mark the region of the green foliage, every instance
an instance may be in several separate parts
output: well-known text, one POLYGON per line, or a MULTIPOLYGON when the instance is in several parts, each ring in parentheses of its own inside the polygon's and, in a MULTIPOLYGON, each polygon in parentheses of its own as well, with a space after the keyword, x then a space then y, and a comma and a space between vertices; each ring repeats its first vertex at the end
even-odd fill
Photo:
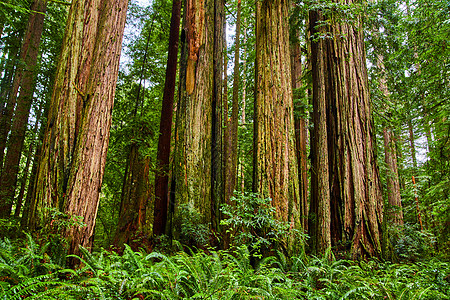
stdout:
POLYGON ((209 242, 210 232, 209 228, 209 224, 202 223, 202 218, 201 214, 196 211, 193 207, 187 204, 181 207, 182 215, 181 229, 180 238, 180 242, 186 245, 207 246, 209 242))
POLYGON ((292 239, 301 244, 304 239, 301 233, 294 229, 290 229, 290 223, 280 221, 275 218, 275 209, 272 205, 270 198, 261 198, 258 194, 245 192, 243 193, 235 191, 234 195, 230 200, 231 204, 225 204, 220 208, 225 217, 221 222, 221 225, 226 227, 231 236, 232 245, 247 245, 251 251, 253 257, 261 257, 262 251, 276 245, 285 245, 288 238, 292 239))
MULTIPOLYGON (((15 260, 23 266, 17 270, 22 270, 21 277, 14 281, 4 275, 0 275, 0 299, 113 299, 117 300, 124 299, 448 299, 450 264, 436 260, 401 265, 371 261, 354 262, 343 260, 336 260, 330 251, 321 257, 300 256, 288 258, 279 253, 277 257, 266 257, 257 268, 252 268, 250 261, 250 253, 246 247, 238 247, 231 251, 200 251, 190 254, 183 252, 170 256, 157 252, 150 253, 136 252, 126 245, 122 257, 114 252, 103 251, 92 253, 81 247, 82 257, 73 256, 81 261, 81 266, 75 270, 59 268, 42 273, 32 271, 35 266, 28 264, 26 259, 20 259, 27 254, 19 254, 9 240, 1 240, 0 251, 2 262, 15 260)), ((5 268, 2 263, 0 267, 2 273, 5 268)), ((44 249, 34 249, 40 252, 44 249)))

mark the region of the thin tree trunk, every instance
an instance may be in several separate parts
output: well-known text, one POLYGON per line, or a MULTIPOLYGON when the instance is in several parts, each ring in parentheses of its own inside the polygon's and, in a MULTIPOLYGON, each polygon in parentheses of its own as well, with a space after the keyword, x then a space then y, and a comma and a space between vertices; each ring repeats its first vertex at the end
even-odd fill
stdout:
MULTIPOLYGON (((387 125, 383 130, 383 135, 385 155, 387 185, 388 207, 389 211, 387 216, 389 221, 393 224, 399 225, 403 225, 403 215, 400 190, 400 183, 398 173, 397 152, 394 135, 393 131, 387 125)), ((390 100, 390 95, 387 84, 384 63, 384 59, 382 55, 378 55, 377 65, 380 70, 382 75, 380 79, 380 88, 386 100, 390 100)), ((388 107, 387 107, 386 115, 390 116, 388 107)))
POLYGON ((1 93, 0 98, 2 102, 4 102, 0 108, 0 175, 3 170, 3 164, 7 140, 8 135, 11 127, 11 122, 15 107, 17 98, 17 96, 11 97, 12 94, 17 95, 18 87, 19 77, 15 78, 17 60, 21 46, 17 45, 19 46, 13 47, 9 50, 8 60, 6 64, 4 77, 2 78, 1 87, 1 93))
POLYGON ((225 4, 225 0, 214 0, 214 49, 213 68, 214 76, 212 104, 212 143, 211 147, 212 151, 211 170, 212 195, 211 202, 211 219, 212 229, 216 231, 220 231, 220 206, 224 201, 224 179, 223 150, 224 146, 223 139, 223 129, 224 125, 223 116, 223 107, 227 99, 226 93, 224 96, 224 79, 226 64, 224 64, 224 50, 226 46, 225 27, 225 13, 224 8, 225 4))
POLYGON ((399 180, 398 171, 396 151, 395 141, 393 137, 393 133, 387 128, 383 128, 383 135, 385 151, 385 161, 387 168, 387 186, 388 202, 390 211, 387 216, 392 224, 403 225, 403 215, 401 199, 400 188, 400 184, 399 180))
POLYGON ((33 142, 30 143, 27 154, 27 158, 25 166, 22 177, 20 181, 20 191, 17 200, 14 216, 18 218, 20 214, 27 184, 29 181, 28 177, 30 172, 29 171, 30 165, 34 158, 35 150, 37 147, 37 142, 38 136, 37 136, 39 129, 39 125, 41 121, 41 117, 42 111, 40 106, 37 114, 33 130, 32 132, 33 142))
MULTIPOLYGON (((289 11, 289 1, 275 0, 256 1, 256 59, 254 136, 253 191, 266 198, 271 197, 273 206, 276 210, 275 215, 277 220, 291 223, 291 228, 301 230, 298 176, 297 171, 297 162, 295 152, 295 139, 291 82, 288 15, 289 11)), ((293 251, 294 241, 288 239, 286 245, 289 252, 293 251)))
POLYGON ((411 118, 408 118, 407 124, 408 126, 409 138, 411 158, 412 160, 414 169, 417 169, 418 165, 417 164, 417 159, 416 155, 415 142, 414 131, 412 122, 411 118))
POLYGON ((155 197, 154 212, 153 235, 161 235, 166 233, 166 229, 168 213, 168 186, 170 158, 170 151, 173 111, 173 106, 175 90, 177 63, 179 36, 179 32, 181 13, 181 0, 173 0, 170 30, 166 75, 160 123, 160 132, 158 144, 157 161, 157 171, 155 175, 155 197))
MULTIPOLYGON (((17 105, 10 135, 8 142, 8 149, 0 179, 0 217, 6 218, 10 215, 14 200, 20 161, 31 106, 35 87, 39 46, 42 34, 46 8, 47 4, 47 0, 37 0, 31 5, 32 14, 29 20, 22 47, 20 57, 23 61, 24 67, 20 67, 16 73, 17 83, 17 88, 20 87, 20 93, 17 99, 17 105)), ((17 92, 13 90, 12 98, 16 97, 17 92)))
POLYGON ((69 253, 78 253, 78 245, 92 247, 95 223, 98 207, 99 194, 103 176, 111 122, 111 114, 114 97, 128 0, 77 0, 72 2, 69 15, 50 108, 46 132, 43 143, 36 183, 36 210, 31 211, 30 219, 36 224, 45 224, 49 217, 45 207, 55 207, 72 216, 81 216, 86 226, 68 228, 65 233, 69 243, 69 253))
MULTIPOLYGON (((296 146, 296 153, 298 164, 299 185, 300 189, 300 213, 302 217, 301 221, 303 230, 307 232, 308 224, 307 220, 308 212, 308 193, 307 162, 307 127, 306 118, 299 116, 305 113, 304 111, 297 111, 294 115, 295 136, 296 146)), ((295 39, 290 41, 291 55, 291 65, 292 87, 294 98, 297 96, 303 97, 301 95, 297 95, 297 91, 303 86, 302 77, 302 72, 301 53, 300 44, 298 40, 299 33, 297 29, 295 39)), ((299 107, 294 104, 294 105, 294 112, 299 107)))
MULTIPOLYGON (((327 122, 327 113, 326 109, 327 93, 325 81, 327 80, 326 49, 326 44, 324 40, 320 39, 318 41, 311 44, 312 75, 313 77, 313 119, 314 128, 311 137, 311 163, 312 167, 311 182, 311 196, 309 233, 312 239, 312 250, 323 254, 327 248, 331 247, 331 199, 329 185, 329 160, 327 122)), ((311 36, 324 34, 326 29, 323 27, 316 28, 316 26, 323 18, 322 13, 315 11, 311 11, 309 16, 311 29, 311 36)))
POLYGON ((238 135, 238 126, 239 118, 238 114, 239 110, 239 91, 240 71, 239 64, 240 42, 241 12, 241 0, 238 0, 237 7, 235 42, 234 65, 233 83, 232 106, 231 120, 226 120, 227 139, 225 145, 224 155, 226 160, 225 167, 225 202, 228 203, 233 194, 236 185, 237 171, 238 143, 237 145, 238 135))

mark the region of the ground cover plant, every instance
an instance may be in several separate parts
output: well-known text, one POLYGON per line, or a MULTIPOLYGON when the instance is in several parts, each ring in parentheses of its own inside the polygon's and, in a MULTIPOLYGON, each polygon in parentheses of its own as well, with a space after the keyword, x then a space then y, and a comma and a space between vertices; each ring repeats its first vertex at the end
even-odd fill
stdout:
POLYGON ((0 299, 174 299, 449 299, 450 284, 449 279, 450 265, 448 261, 432 258, 412 263, 395 263, 372 260, 353 261, 342 259, 337 260, 330 251, 321 256, 310 256, 306 255, 287 257, 280 253, 262 259, 255 269, 250 263, 250 253, 246 246, 236 247, 226 251, 181 249, 170 254, 155 251, 148 253, 141 251, 133 251, 127 244, 122 255, 112 251, 103 250, 92 253, 81 247, 82 255, 75 257, 81 264, 73 270, 55 263, 58 258, 51 255, 46 245, 40 246, 28 234, 21 246, 5 238, 0 241, 0 299))

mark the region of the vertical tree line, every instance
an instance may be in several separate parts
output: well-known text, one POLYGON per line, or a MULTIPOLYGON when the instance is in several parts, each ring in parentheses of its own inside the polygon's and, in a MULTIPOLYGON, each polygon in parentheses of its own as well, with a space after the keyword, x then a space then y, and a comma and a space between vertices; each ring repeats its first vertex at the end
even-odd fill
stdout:
MULTIPOLYGON (((399 6, 384 0, 372 4, 384 19, 371 24, 367 16, 372 11, 361 1, 316 1, 258 0, 253 3, 218 0, 155 0, 145 12, 133 2, 128 9, 128 0, 73 0, 69 7, 60 8, 60 14, 66 16, 64 38, 51 80, 44 86, 40 67, 48 58, 46 23, 55 21, 52 12, 56 4, 43 0, 29 2, 27 17, 20 17, 21 27, 0 19, 2 42, 0 157, 0 219, 11 220, 21 217, 24 228, 36 232, 53 226, 58 211, 69 220, 78 216, 84 225, 70 224, 59 230, 69 244, 69 253, 79 253, 78 246, 93 248, 96 235, 120 248, 135 241, 152 246, 164 235, 189 245, 229 247, 234 233, 224 226, 223 205, 233 206, 246 197, 270 200, 274 220, 288 233, 299 232, 310 236, 308 243, 295 235, 271 240, 267 253, 279 246, 290 255, 304 248, 314 253, 347 252, 352 258, 381 257, 391 237, 389 227, 403 228, 411 218, 404 210, 405 205, 411 205, 411 178, 419 178, 420 188, 425 186, 424 172, 436 167, 445 174, 445 159, 448 155, 447 105, 431 95, 427 82, 437 90, 449 85, 444 75, 429 65, 433 59, 419 41, 423 33, 410 28, 406 43, 414 43, 407 62, 393 62, 397 50, 405 46, 399 41, 408 23, 396 23, 399 6), (122 45, 128 11, 130 26, 136 15, 145 15, 141 32, 122 45), (412 109, 403 108, 403 92, 394 80, 399 80, 420 98, 412 109), (426 132, 428 161, 422 164, 417 132, 426 132), (231 46, 228 23, 233 25, 235 36, 231 46), (122 48, 126 49, 124 66, 119 66, 122 48), (408 159, 403 158, 403 146, 409 151, 408 159), (435 76, 428 82, 424 77, 427 72, 435 76)), ((438 18, 426 10, 410 6, 403 18, 438 18)), ((445 191, 430 188, 424 203, 430 204, 433 195, 446 195, 445 191)), ((252 235, 265 236, 271 228, 253 229, 252 235)), ((441 225, 449 220, 435 207, 441 225)), ((436 222, 433 215, 424 213, 425 223, 436 222)), ((419 199, 415 197, 417 219, 421 214, 419 199)), ((258 218, 258 208, 254 208, 253 219, 258 218)))

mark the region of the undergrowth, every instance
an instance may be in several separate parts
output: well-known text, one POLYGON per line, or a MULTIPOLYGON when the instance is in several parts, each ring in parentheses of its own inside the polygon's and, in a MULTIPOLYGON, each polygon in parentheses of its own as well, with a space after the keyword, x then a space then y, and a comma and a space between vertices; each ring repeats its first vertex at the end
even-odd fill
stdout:
POLYGON ((129 300, 148 299, 449 299, 449 285, 450 263, 436 259, 408 264, 396 264, 373 261, 358 261, 336 260, 331 253, 320 256, 285 257, 281 252, 263 259, 256 269, 250 265, 250 254, 247 247, 241 246, 228 251, 197 251, 179 252, 168 256, 159 252, 146 253, 132 250, 129 246, 125 246, 123 256, 107 250, 91 253, 81 247, 80 267, 72 270, 54 263, 54 258, 48 255, 45 246, 39 247, 28 234, 25 246, 16 245, 7 239, 0 240, 0 299, 125 299, 129 300))

